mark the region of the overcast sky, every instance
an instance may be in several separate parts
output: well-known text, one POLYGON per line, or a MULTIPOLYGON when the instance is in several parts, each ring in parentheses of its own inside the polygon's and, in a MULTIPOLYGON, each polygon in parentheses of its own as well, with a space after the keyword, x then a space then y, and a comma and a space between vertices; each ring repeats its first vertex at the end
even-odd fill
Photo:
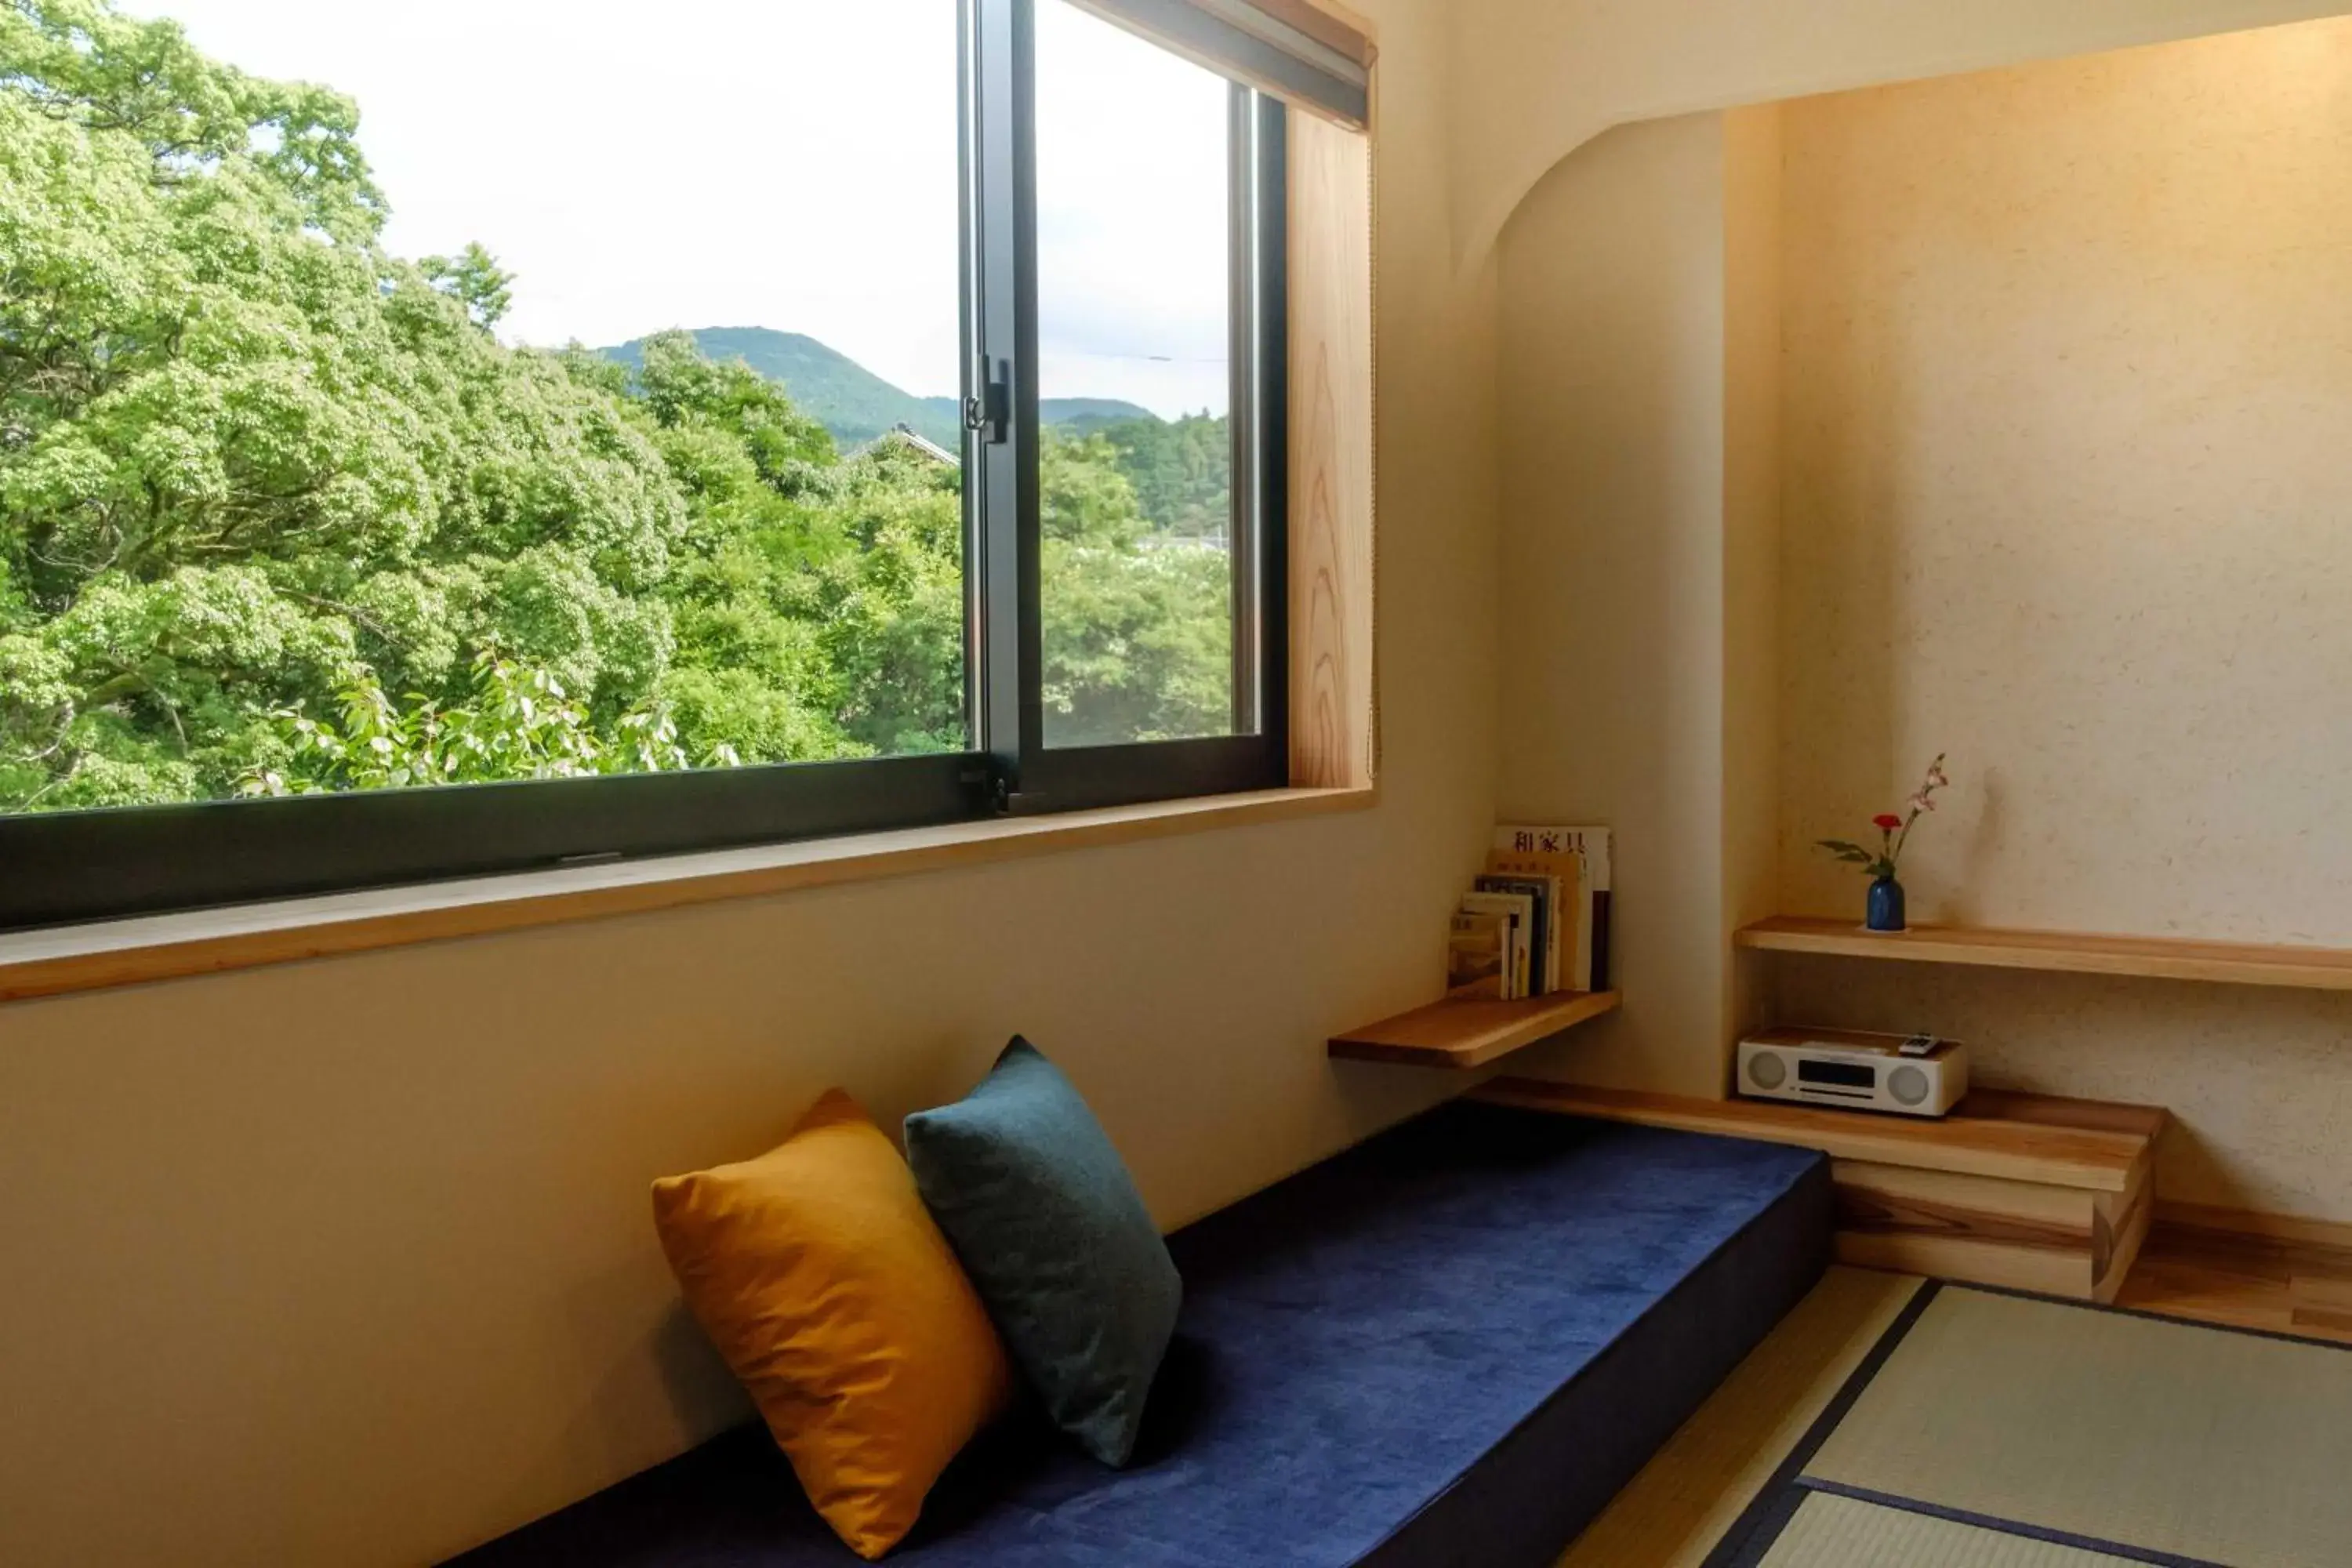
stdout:
MULTIPOLYGON (((200 47, 254 74, 325 82, 359 101, 362 144, 393 207, 387 245, 404 257, 450 253, 478 239, 520 279, 503 333, 516 342, 613 344, 669 326, 765 326, 814 336, 913 394, 950 394, 959 384, 954 0, 125 0, 126 10, 180 20, 200 47)), ((1124 397, 1169 415, 1226 405, 1224 84, 1055 0, 1039 0, 1041 312, 1045 395, 1124 397)))

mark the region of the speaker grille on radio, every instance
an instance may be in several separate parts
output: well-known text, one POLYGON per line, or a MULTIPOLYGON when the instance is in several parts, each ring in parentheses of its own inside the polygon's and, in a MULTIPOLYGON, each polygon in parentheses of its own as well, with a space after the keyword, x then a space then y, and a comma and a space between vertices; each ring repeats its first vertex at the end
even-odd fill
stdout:
POLYGON ((1924 1102, 1931 1089, 1927 1075, 1918 1066, 1906 1065, 1897 1068, 1887 1079, 1888 1093, 1901 1105, 1915 1106, 1924 1102))
POLYGON ((1787 1068, 1782 1058, 1773 1052, 1760 1051, 1751 1055, 1748 1065, 1748 1075, 1752 1084, 1758 1089, 1769 1091, 1780 1088, 1786 1079, 1787 1068))

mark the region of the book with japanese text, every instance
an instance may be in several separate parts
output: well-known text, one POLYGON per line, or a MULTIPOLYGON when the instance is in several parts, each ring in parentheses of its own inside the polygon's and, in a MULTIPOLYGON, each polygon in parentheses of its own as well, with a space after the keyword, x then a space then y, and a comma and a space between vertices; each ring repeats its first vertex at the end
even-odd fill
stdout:
MULTIPOLYGON (((1577 916, 1572 939, 1573 960, 1569 963, 1569 988, 1579 991, 1607 991, 1613 981, 1611 945, 1612 868, 1612 832, 1607 827, 1506 825, 1496 829, 1488 862, 1489 874, 1513 876, 1555 875, 1579 890, 1571 900, 1577 916)), ((1570 934, 1563 920, 1563 948, 1569 948, 1570 934)))

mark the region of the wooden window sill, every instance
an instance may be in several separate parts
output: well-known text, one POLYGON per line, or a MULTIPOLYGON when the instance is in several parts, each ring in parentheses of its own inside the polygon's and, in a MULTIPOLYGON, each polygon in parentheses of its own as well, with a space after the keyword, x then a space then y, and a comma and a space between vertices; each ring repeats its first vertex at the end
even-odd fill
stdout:
POLYGON ((1370 808, 1378 792, 1366 787, 1282 789, 1042 816, 1003 819, 392 888, 0 935, 0 1003, 122 986, 412 944, 945 869, 976 867, 1024 857, 1370 808))

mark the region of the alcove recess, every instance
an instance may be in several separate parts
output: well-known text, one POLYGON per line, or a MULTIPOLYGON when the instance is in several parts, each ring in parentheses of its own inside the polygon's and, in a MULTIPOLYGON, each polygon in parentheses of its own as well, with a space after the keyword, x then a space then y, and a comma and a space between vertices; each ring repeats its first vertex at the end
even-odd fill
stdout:
MULTIPOLYGON (((2352 237, 2352 19, 2342 18, 1618 127, 1577 148, 1530 191, 1499 240, 1496 291, 1502 509, 1499 818, 1607 822, 1614 828, 1619 1008, 1509 1059, 1513 1074, 1572 1083, 1580 1114, 1639 1115, 1729 1131, 1766 1112, 1732 1098, 1732 1047, 1743 1030, 1777 1022, 1968 1038, 1984 1084, 2034 1094, 1980 1121, 2123 1116, 2158 1169, 2168 1208, 2352 1222, 2339 1045, 2352 1021, 2352 820, 2339 809, 2352 733, 2334 722, 2352 643, 2352 485, 2336 415, 2352 395, 2352 319, 2338 308, 2352 237), (1865 936, 1862 880, 1813 846, 1868 835, 1942 751, 1954 781, 1903 860, 1916 931, 1865 936)), ((1955 1213, 1953 1245, 1988 1246, 2057 1214, 2030 1174, 1923 1169, 1886 1154, 1838 1156, 1855 1196, 1850 1231, 1924 1236, 1955 1213)), ((2108 1250, 2067 1218, 2112 1273, 2147 1207, 2108 1213, 2108 1250)), ((1935 1136, 1885 1127, 1883 1152, 1935 1136)))

